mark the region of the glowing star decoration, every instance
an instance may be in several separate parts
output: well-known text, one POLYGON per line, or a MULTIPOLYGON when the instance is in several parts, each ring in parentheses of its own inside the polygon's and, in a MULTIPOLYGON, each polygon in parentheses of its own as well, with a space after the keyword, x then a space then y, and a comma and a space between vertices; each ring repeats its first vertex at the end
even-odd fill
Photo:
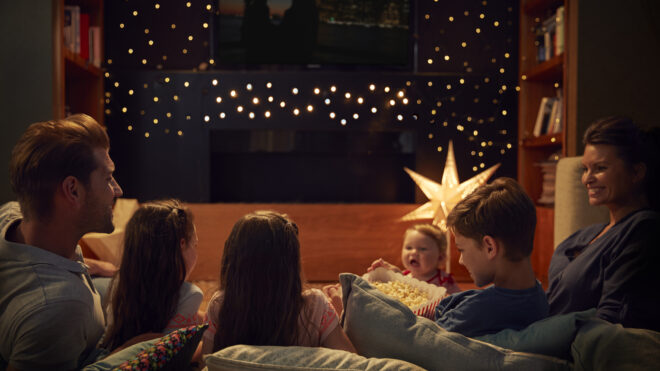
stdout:
POLYGON ((442 178, 442 183, 439 184, 409 169, 404 167, 404 169, 411 177, 430 201, 402 217, 401 220, 406 221, 422 219, 433 219, 433 224, 438 226, 445 231, 447 230, 446 221, 447 216, 454 206, 468 195, 475 189, 485 183, 499 167, 500 163, 495 165, 464 182, 460 183, 459 182, 452 141, 449 141, 447 156, 442 178))

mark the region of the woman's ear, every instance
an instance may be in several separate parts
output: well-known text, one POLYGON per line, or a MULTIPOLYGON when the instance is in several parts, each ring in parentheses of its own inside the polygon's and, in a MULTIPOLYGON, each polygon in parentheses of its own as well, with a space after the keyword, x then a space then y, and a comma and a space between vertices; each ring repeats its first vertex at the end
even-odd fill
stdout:
POLYGON ((637 183, 643 181, 646 177, 647 166, 644 162, 640 162, 638 163, 633 165, 633 177, 632 179, 634 183, 637 183))
POLYGON ((493 260, 498 255, 499 251, 499 246, 500 248, 498 241, 494 238, 490 236, 487 235, 483 237, 482 242, 482 247, 485 251, 489 260, 493 260))
POLYGON ((180 246, 183 252, 187 246, 187 242, 185 238, 181 238, 180 242, 180 246))

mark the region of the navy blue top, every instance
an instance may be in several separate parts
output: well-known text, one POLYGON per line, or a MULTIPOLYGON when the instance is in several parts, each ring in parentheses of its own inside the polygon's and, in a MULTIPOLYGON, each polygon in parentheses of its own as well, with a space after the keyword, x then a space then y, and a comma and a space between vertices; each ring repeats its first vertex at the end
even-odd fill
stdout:
POLYGON ((541 284, 537 281, 536 285, 528 289, 518 290, 507 289, 491 286, 482 290, 469 290, 451 295, 442 300, 437 306, 435 312, 436 323, 448 331, 457 332, 469 337, 475 337, 498 332, 504 329, 511 329, 520 330, 532 323, 548 316, 548 303, 541 284))
POLYGON ((660 301, 657 291, 660 287, 660 213, 645 209, 634 212, 622 219, 595 241, 589 244, 607 225, 598 224, 580 230, 569 237, 558 246, 552 258, 549 270, 549 287, 547 292, 551 315, 597 308, 597 316, 613 323, 620 323, 626 327, 648 328, 660 331, 660 301))

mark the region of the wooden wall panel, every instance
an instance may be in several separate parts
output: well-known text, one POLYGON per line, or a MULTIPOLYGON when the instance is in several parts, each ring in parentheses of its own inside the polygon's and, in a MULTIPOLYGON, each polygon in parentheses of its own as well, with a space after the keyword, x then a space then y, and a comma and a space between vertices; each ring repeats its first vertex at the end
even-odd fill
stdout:
MULTIPOLYGON (((299 225, 303 269, 306 279, 311 282, 337 281, 339 273, 344 272, 363 274, 372 261, 381 257, 401 267, 400 252, 403 235, 406 228, 417 222, 400 222, 399 218, 416 208, 416 204, 194 204, 188 204, 194 214, 199 240, 199 254, 197 265, 191 276, 191 280, 217 280, 224 242, 235 222, 243 215, 254 210, 267 209, 288 214, 299 225)), ((462 266, 458 267, 458 256, 454 247, 452 255, 452 270, 459 281, 470 281, 469 277, 462 266)))

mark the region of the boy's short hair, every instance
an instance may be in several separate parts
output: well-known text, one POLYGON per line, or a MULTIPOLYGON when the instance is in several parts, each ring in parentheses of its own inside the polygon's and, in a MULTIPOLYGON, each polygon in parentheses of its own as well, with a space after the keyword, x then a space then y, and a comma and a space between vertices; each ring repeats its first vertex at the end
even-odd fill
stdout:
POLYGON ((98 165, 93 154, 94 149, 99 148, 109 149, 109 139, 104 128, 91 117, 84 114, 77 114, 61 120, 55 120, 44 122, 38 122, 30 125, 17 142, 12 151, 9 165, 11 186, 18 199, 23 215, 26 219, 36 218, 40 219, 49 217, 52 210, 53 195, 58 184, 69 175, 74 176, 84 184, 88 184, 90 174, 98 165))
POLYGON ((529 256, 532 252, 536 220, 536 211, 533 202, 518 183, 511 178, 501 177, 488 184, 479 187, 456 205, 447 217, 447 224, 452 232, 457 232, 465 237, 480 241, 487 235, 499 240, 504 246, 504 256, 511 261, 517 261, 529 256))
POLYGON ((445 234, 440 228, 434 225, 430 224, 415 224, 408 228, 405 233, 407 234, 410 231, 416 231, 422 234, 431 239, 435 242, 438 247, 440 259, 444 259, 447 255, 447 243, 446 239, 445 234))

